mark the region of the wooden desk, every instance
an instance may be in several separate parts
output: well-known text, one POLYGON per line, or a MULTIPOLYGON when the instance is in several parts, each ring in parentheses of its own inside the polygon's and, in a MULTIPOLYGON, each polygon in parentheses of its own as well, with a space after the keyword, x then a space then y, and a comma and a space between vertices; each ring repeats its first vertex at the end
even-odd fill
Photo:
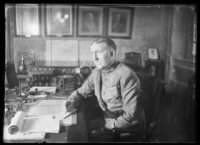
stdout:
POLYGON ((85 117, 84 110, 84 105, 83 102, 77 114, 77 123, 76 125, 68 126, 62 126, 59 134, 55 134, 51 133, 47 134, 45 141, 45 142, 50 143, 66 143, 73 142, 71 143, 80 142, 88 142, 88 134, 87 130, 85 117))
POLYGON ((27 87, 28 85, 28 79, 29 79, 32 77, 28 75, 17 74, 17 78, 19 83, 19 88, 27 87))
POLYGON ((88 142, 88 137, 86 124, 85 120, 84 109, 84 104, 82 103, 78 112, 77 113, 77 123, 76 125, 68 126, 61 126, 60 131, 57 135, 57 133, 47 133, 44 140, 4 140, 4 142, 15 143, 39 143, 43 142, 48 143, 61 143, 78 142, 88 142))

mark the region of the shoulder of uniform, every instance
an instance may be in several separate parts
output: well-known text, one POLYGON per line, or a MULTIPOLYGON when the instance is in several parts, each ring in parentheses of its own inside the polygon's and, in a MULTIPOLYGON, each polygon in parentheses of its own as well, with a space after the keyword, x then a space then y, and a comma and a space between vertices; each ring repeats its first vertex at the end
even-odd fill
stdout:
POLYGON ((136 72, 131 68, 125 64, 123 63, 119 63, 118 69, 120 70, 118 71, 122 71, 124 73, 131 73, 129 74, 134 73, 136 72))
POLYGON ((121 63, 120 63, 118 67, 118 73, 121 77, 122 78, 127 79, 128 78, 132 78, 139 79, 135 71, 131 68, 125 64, 121 63))

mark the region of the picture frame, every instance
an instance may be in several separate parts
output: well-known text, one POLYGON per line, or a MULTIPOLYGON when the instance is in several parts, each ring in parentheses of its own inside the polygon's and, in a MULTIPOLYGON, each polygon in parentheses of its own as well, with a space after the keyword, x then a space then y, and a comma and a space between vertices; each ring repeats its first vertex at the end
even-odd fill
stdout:
POLYGON ((72 5, 52 5, 48 4, 50 5, 46 5, 46 32, 47 36, 54 36, 58 37, 67 36, 72 36, 73 34, 73 18, 72 9, 72 5))
POLYGON ((151 60, 159 60, 159 53, 158 48, 148 48, 148 59, 151 60))
POLYGON ((132 9, 126 8, 109 8, 108 21, 108 36, 115 37, 120 37, 129 38, 131 37, 132 25, 132 9))
POLYGON ((16 36, 26 36, 24 37, 39 36, 40 34, 40 27, 39 10, 39 5, 37 4, 16 4, 15 7, 16 29, 16 36))
POLYGON ((78 11, 77 30, 78 36, 102 36, 103 34, 103 7, 91 6, 80 6, 78 7, 78 11))

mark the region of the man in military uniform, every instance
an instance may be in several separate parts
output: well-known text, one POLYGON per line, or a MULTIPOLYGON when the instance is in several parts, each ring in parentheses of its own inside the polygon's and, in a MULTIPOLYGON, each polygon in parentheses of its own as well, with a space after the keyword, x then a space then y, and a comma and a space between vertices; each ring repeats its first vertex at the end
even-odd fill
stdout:
MULTIPOLYGON (((144 126, 144 113, 142 108, 139 103, 140 93, 141 92, 140 87, 140 81, 138 77, 134 71, 130 68, 124 64, 116 60, 116 53, 117 49, 116 45, 114 41, 108 38, 101 38, 96 40, 91 43, 91 51, 93 58, 94 63, 96 67, 82 86, 73 92, 70 96, 66 102, 66 106, 68 110, 75 109, 78 107, 82 99, 86 99, 90 96, 89 94, 94 91, 95 95, 97 98, 99 105, 102 110, 104 114, 104 122, 103 127, 108 130, 111 130, 115 128, 125 129, 130 128, 136 128, 138 129, 144 126)), ((98 122, 96 125, 100 125, 98 122)))

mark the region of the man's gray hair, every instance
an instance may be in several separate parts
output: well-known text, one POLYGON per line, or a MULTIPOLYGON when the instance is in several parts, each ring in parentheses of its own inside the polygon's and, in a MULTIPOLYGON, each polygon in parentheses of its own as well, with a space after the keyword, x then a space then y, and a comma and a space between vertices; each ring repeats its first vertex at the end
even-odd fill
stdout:
POLYGON ((115 43, 112 39, 108 38, 97 38, 99 39, 95 39, 91 44, 91 45, 94 44, 105 44, 109 47, 113 49, 115 52, 117 49, 117 47, 115 43))

